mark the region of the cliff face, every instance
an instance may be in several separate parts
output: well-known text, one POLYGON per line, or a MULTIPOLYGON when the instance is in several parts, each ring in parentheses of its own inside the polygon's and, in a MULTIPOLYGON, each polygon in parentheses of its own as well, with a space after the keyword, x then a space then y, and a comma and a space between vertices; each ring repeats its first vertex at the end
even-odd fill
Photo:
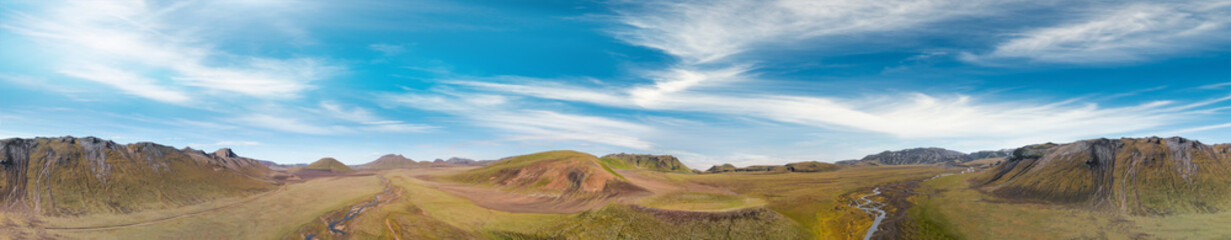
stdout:
POLYGON ((1226 144, 1212 146, 1181 138, 1145 138, 1141 139, 1093 139, 1060 145, 1054 144, 1033 145, 1017 149, 1005 162, 976 179, 983 190, 991 194, 1006 198, 1062 203, 1087 204, 1095 209, 1117 211, 1139 215, 1162 215, 1195 212, 1214 212, 1224 210, 1231 195, 1231 155, 1226 144))
POLYGON ((8 211, 27 211, 40 214, 59 215, 78 215, 96 213, 126 213, 141 209, 174 207, 198 203, 215 198, 247 194, 272 189, 273 183, 266 180, 270 170, 255 160, 238 156, 226 148, 210 154, 186 148, 182 150, 147 142, 124 145, 92 137, 80 138, 64 137, 60 138, 12 139, 0 140, 0 203, 8 211))
POLYGON ((931 164, 959 163, 973 160, 970 156, 960 152, 939 148, 916 148, 897 151, 885 151, 881 153, 866 156, 858 162, 865 162, 889 165, 931 164))

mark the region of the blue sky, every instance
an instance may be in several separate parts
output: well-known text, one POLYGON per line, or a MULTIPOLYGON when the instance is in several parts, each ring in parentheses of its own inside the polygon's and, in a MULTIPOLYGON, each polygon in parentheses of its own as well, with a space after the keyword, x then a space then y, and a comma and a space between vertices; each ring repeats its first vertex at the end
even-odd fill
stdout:
POLYGON ((627 152, 677 155, 693 169, 726 162, 741 165, 853 159, 884 150, 936 146, 967 152, 1102 137, 1184 136, 1208 143, 1231 143, 1231 17, 1231 1, 1007 1, 970 3, 965 1, 535 1, 247 1, 5 1, 0 7, 0 137, 96 136, 126 143, 144 141, 208 150, 229 146, 242 155, 285 163, 308 162, 329 155, 350 164, 364 163, 386 153, 403 154, 419 161, 454 156, 488 159, 548 150, 571 149, 597 154, 627 152))

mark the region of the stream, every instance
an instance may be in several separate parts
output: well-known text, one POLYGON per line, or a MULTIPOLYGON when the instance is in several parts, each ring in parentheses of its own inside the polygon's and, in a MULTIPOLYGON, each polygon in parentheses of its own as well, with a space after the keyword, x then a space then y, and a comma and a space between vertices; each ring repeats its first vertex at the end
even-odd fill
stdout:
MULTIPOLYGON (((358 208, 352 208, 343 218, 336 221, 329 222, 327 229, 332 233, 344 235, 347 233, 336 228, 336 226, 352 219, 362 212, 365 208, 370 207, 376 204, 380 200, 380 195, 376 195, 372 201, 359 206, 358 208)), ((386 194, 392 193, 390 184, 386 178, 380 177, 382 185, 385 185, 386 187, 383 193, 386 194)), ((305 240, 310 240, 314 238, 316 234, 310 234, 305 237, 305 240)))
POLYGON ((880 194, 879 187, 874 189, 872 194, 867 195, 863 196, 859 199, 861 203, 859 203, 855 207, 875 216, 875 220, 865 235, 864 240, 870 239, 882 221, 886 217, 887 213, 879 208, 884 204, 872 200, 867 197, 875 196, 880 194))
MULTIPOLYGON (((873 193, 860 197, 859 201, 857 201, 854 207, 863 210, 869 214, 874 215, 875 219, 873 223, 869 228, 863 239, 865 240, 869 240, 878 228, 882 221, 886 218, 887 214, 884 210, 880 209, 885 203, 876 202, 867 198, 873 196, 880 195, 879 187, 873 188, 873 193)), ((940 174, 927 179, 921 181, 927 181, 946 176, 954 175, 950 173, 946 173, 944 174, 940 174)), ((972 167, 969 167, 958 174, 962 174, 971 173, 977 171, 972 167)))

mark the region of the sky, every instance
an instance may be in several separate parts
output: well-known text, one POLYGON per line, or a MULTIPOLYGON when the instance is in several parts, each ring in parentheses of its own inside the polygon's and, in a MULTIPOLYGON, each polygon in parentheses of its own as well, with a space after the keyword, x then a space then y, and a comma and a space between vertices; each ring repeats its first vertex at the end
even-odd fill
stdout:
POLYGON ((692 169, 730 162, 740 166, 854 159, 882 151, 919 147, 940 147, 966 152, 1096 138, 1181 136, 1209 143, 1231 143, 1231 16, 1231 1, 967 1, 945 0, 915 1, 742 1, 473 1, 469 0, 351 1, 245 0, 229 1, 34 1, 0 1, 0 138, 94 136, 122 143, 147 142, 212 151, 225 146, 244 156, 284 163, 303 163, 330 156, 349 164, 362 164, 390 152, 419 160, 454 157, 490 159, 550 150, 576 150, 598 155, 620 152, 675 155, 692 169))

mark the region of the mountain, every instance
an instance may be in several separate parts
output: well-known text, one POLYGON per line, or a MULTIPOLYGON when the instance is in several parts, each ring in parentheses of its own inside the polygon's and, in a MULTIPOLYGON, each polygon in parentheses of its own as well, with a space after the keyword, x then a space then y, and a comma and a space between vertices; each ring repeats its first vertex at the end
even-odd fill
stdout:
POLYGON ((151 209, 164 209, 196 204, 219 198, 246 195, 271 190, 276 186, 269 178, 270 170, 255 160, 239 156, 225 148, 209 154, 189 148, 179 149, 153 143, 143 142, 126 145, 92 137, 79 138, 61 137, 62 138, 8 139, 0 140, 0 201, 4 209, 56 216, 74 216, 102 213, 119 214, 151 209))
POLYGON ((1153 138, 1136 139, 1128 138, 1114 140, 1104 139, 1085 140, 1066 144, 1042 144, 1017 148, 1007 160, 976 178, 980 189, 990 194, 1004 198, 1067 204, 1085 205, 1094 209, 1123 212, 1135 215, 1167 215, 1179 213, 1202 213, 1223 211, 1227 209, 1231 195, 1231 145, 1208 145, 1182 138, 1153 138))
POLYGON ((551 151, 513 157, 479 168, 470 170, 453 176, 455 180, 472 183, 491 184, 504 187, 511 190, 521 192, 546 193, 556 193, 568 195, 612 195, 630 192, 644 191, 643 189, 630 183, 622 176, 615 172, 593 155, 572 151, 551 151))
POLYGON ((414 168, 423 167, 431 164, 425 162, 421 163, 405 157, 401 155, 386 154, 371 162, 361 165, 356 166, 355 169, 384 169, 407 168, 414 168))
POLYGON ((452 157, 448 159, 443 161, 443 162, 448 164, 463 165, 480 165, 484 163, 483 161, 478 161, 470 159, 464 158, 454 157, 452 157))
POLYGON ((955 164, 974 160, 968 155, 960 152, 939 148, 915 148, 896 151, 887 151, 877 154, 869 155, 858 161, 853 162, 847 161, 841 161, 842 164, 896 165, 929 164, 955 164))
POLYGON ((325 157, 327 158, 322 158, 300 169, 303 170, 309 170, 326 171, 336 173, 346 173, 355 171, 349 167, 335 159, 330 157, 325 157))
POLYGON ((303 163, 291 164, 280 164, 272 161, 260 160, 255 160, 259 163, 271 169, 278 170, 283 170, 300 167, 301 167, 308 165, 303 163))
POLYGON ((971 160, 975 160, 993 158, 1006 158, 1010 156, 1015 149, 1001 149, 1003 150, 985 151, 981 151, 975 152, 968 154, 971 160))
POLYGON ((613 165, 612 167, 629 169, 633 168, 672 172, 691 172, 691 169, 682 164, 676 157, 669 155, 627 154, 623 153, 617 154, 609 154, 600 158, 605 162, 613 165))
POLYGON ((803 162, 789 163, 785 165, 757 165, 740 168, 730 164, 716 165, 704 172, 708 173, 739 172, 823 172, 836 170, 841 167, 835 164, 812 161, 807 162, 803 162))

